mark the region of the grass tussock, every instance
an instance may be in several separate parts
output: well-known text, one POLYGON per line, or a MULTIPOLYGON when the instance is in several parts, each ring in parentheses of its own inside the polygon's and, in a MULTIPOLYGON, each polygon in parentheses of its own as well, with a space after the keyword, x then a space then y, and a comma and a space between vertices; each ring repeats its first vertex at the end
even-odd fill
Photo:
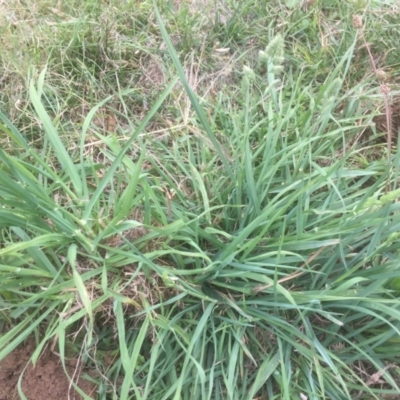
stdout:
POLYGON ((395 398, 399 390, 399 352, 395 349, 400 337, 399 266, 399 158, 393 122, 397 118, 398 61, 390 49, 398 36, 394 2, 272 2, 252 1, 185 4, 143 1, 97 3, 26 4, 16 0, 5 5, 1 59, 2 70, 0 158, 0 293, 1 315, 0 360, 32 336, 37 346, 31 358, 34 363, 48 344, 57 352, 67 374, 66 359, 79 354, 87 372, 86 378, 97 385, 97 399, 370 399, 395 398), (385 71, 387 92, 383 93, 378 71, 385 71))

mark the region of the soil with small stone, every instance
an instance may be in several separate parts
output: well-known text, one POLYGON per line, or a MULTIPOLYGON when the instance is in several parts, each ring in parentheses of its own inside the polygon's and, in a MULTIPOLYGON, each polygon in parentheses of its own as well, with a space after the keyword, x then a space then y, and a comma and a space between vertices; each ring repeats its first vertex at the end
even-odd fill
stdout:
MULTIPOLYGON (((21 387, 25 397, 29 400, 79 400, 83 398, 73 388, 67 378, 60 362, 59 357, 50 351, 45 351, 37 362, 35 367, 31 364, 26 368, 23 377, 21 387)), ((18 381, 32 354, 35 349, 34 344, 29 343, 20 346, 6 357, 0 361, 0 400, 20 400, 17 387, 18 381)), ((90 397, 95 398, 95 388, 92 383, 81 378, 73 381, 90 397)), ((77 360, 70 360, 67 364, 67 370, 70 377, 76 377, 80 371, 77 367, 77 360)))

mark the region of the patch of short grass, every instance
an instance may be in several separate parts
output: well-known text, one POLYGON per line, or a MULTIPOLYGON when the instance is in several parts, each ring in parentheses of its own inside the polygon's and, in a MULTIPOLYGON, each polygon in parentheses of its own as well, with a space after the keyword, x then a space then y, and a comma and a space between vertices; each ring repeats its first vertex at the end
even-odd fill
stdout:
POLYGON ((80 354, 100 399, 329 399, 380 398, 398 394, 398 353, 394 349, 400 335, 399 271, 398 154, 394 148, 389 163, 385 144, 374 129, 373 117, 384 104, 352 20, 353 13, 364 13, 365 36, 373 38, 372 51, 383 67, 387 60, 379 46, 391 47, 390 36, 373 31, 385 20, 397 20, 389 2, 351 3, 332 1, 307 2, 251 2, 162 3, 158 9, 149 1, 99 6, 97 2, 53 6, 43 2, 36 9, 16 1, 8 8, 14 17, 4 27, 9 50, 1 56, 8 83, 2 95, 1 132, 5 150, 0 151, 1 304, 3 333, 0 339, 0 359, 33 334, 37 342, 33 362, 50 342, 63 364, 71 354, 80 354), (27 50, 11 51, 9 45, 22 36, 27 40, 27 50), (17 22, 35 20, 24 33, 17 22))

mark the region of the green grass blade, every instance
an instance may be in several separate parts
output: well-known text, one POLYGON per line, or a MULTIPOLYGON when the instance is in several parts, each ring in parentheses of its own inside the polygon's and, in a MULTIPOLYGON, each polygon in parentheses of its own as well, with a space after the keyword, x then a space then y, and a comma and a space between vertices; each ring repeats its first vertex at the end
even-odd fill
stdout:
POLYGON ((92 195, 88 203, 85 208, 83 215, 83 221, 88 221, 94 206, 103 192, 105 188, 109 183, 113 177, 116 170, 120 165, 123 158, 131 146, 133 142, 138 136, 138 135, 144 131, 148 123, 154 116, 164 101, 172 90, 176 83, 176 79, 174 79, 163 92, 153 106, 149 111, 141 123, 135 131, 131 136, 125 145, 117 156, 112 164, 108 169, 106 173, 102 179, 99 183, 96 190, 92 195))
POLYGON ((68 175, 78 197, 83 196, 83 188, 81 179, 76 166, 65 148, 59 135, 41 101, 40 96, 35 88, 33 80, 30 83, 30 95, 32 103, 42 124, 49 141, 50 142, 58 160, 68 175))
POLYGON ((231 179, 234 179, 230 165, 222 147, 216 138, 205 115, 204 111, 196 97, 188 82, 182 66, 179 60, 178 56, 165 27, 155 1, 153 0, 153 3, 160 29, 168 50, 179 76, 180 80, 184 86, 187 94, 196 113, 203 128, 204 128, 225 168, 225 172, 229 175, 231 179))

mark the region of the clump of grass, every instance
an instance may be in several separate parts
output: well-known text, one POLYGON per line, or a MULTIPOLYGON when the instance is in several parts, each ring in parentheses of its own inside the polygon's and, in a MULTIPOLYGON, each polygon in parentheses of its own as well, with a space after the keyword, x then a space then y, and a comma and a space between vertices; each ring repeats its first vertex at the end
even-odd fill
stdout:
MULTIPOLYGON (((200 102, 188 82, 179 57, 155 8, 162 36, 194 112, 186 118, 187 131, 165 141, 146 132, 149 123, 157 123, 163 103, 177 97, 177 79, 173 79, 139 123, 127 106, 135 89, 114 91, 91 108, 81 125, 76 145, 66 148, 66 126, 53 117, 53 101, 44 70, 29 86, 30 101, 46 135, 40 146, 32 146, 25 135, 2 113, 0 127, 13 151, 0 151, 0 224, 2 239, 0 258, 2 317, 7 330, 0 338, 0 359, 34 333, 37 343, 33 363, 49 342, 64 364, 71 351, 79 353, 86 366, 96 371, 90 378, 98 384, 98 398, 133 399, 326 399, 378 398, 398 392, 398 354, 393 349, 400 336, 399 270, 398 153, 392 155, 393 165, 384 160, 360 163, 359 132, 372 121, 361 100, 371 99, 363 83, 346 86, 358 34, 346 33, 347 51, 335 54, 335 67, 310 81, 309 72, 296 71, 284 36, 271 34, 259 55, 238 74, 236 85, 200 102), (124 134, 101 130, 95 119, 106 106, 118 102, 117 114, 125 121, 124 134), (88 152, 88 141, 102 144, 92 152, 88 152)), ((243 9, 231 18, 241 24, 243 9)))

